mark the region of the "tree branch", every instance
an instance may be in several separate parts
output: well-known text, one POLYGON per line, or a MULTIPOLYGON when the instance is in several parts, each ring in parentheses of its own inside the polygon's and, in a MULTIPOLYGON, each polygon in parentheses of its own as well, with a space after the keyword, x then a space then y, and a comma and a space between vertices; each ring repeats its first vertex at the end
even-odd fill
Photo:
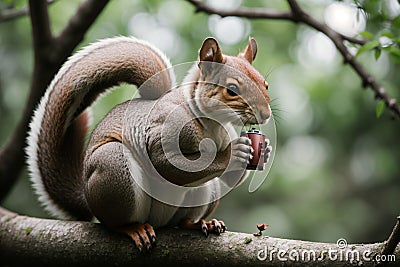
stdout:
POLYGON ((393 253, 400 242, 400 216, 398 216, 397 219, 396 223, 388 239, 385 243, 382 251, 382 255, 389 255, 393 253))
MULTIPOLYGON (((10 9, 2 10, 0 13, 0 23, 3 22, 10 21, 27 15, 30 13, 29 10, 28 6, 17 9, 10 9)), ((48 0, 47 3, 50 4, 51 4, 57 1, 54 0, 48 0)))
POLYGON ((34 54, 34 66, 29 96, 22 117, 13 134, 0 152, 0 201, 5 197, 17 179, 25 161, 24 154, 25 140, 32 114, 40 99, 54 75, 72 52, 75 48, 82 40, 89 27, 90 27, 109 1, 110 0, 87 0, 82 3, 75 14, 58 37, 54 38, 51 32, 46 0, 30 0, 30 15, 32 27, 34 54))
POLYGON ((186 0, 196 7, 195 12, 204 12, 208 14, 217 14, 222 17, 233 16, 244 17, 254 19, 265 19, 265 18, 281 20, 292 20, 292 13, 287 11, 279 11, 270 9, 262 8, 247 8, 243 7, 239 9, 233 10, 224 10, 216 9, 210 6, 205 2, 198 0, 186 0))
POLYGON ((29 13, 29 9, 26 7, 19 9, 4 10, 0 12, 0 22, 5 22, 13 20, 20 17, 25 16, 29 13))
POLYGON ((48 10, 48 4, 46 0, 29 0, 30 12, 30 17, 32 26, 33 46, 35 58, 35 61, 38 60, 40 61, 46 58, 46 54, 41 51, 46 51, 49 47, 51 43, 52 39, 48 10), (45 46, 46 50, 42 48, 45 46))
POLYGON ((108 4, 109 0, 86 0, 79 6, 75 14, 69 21, 65 28, 61 32, 58 37, 55 38, 55 49, 57 58, 63 58, 63 62, 68 57, 75 48, 83 39, 87 31, 94 22, 105 7, 108 4))
MULTIPOLYGON (((283 20, 287 20, 295 22, 298 22, 291 11, 280 11, 272 9, 262 8, 249 8, 243 7, 233 10, 227 10, 217 9, 210 6, 204 2, 199 0, 186 0, 196 7, 195 12, 203 12, 209 14, 216 14, 222 17, 233 16, 242 17, 252 19, 266 19, 283 20)), ((351 37, 344 35, 340 34, 343 39, 355 44, 362 45, 368 41, 366 39, 362 39, 351 37)))
POLYGON ((296 0, 287 0, 291 11, 276 11, 268 9, 252 8, 240 8, 233 10, 222 10, 214 8, 199 0, 186 0, 196 7, 196 12, 204 12, 210 14, 217 14, 224 17, 227 16, 234 16, 243 17, 251 19, 271 19, 286 20, 298 23, 303 23, 325 34, 329 38, 330 38, 343 57, 344 58, 344 62, 350 64, 362 81, 363 88, 369 87, 373 90, 377 99, 382 99, 395 116, 400 118, 400 107, 396 100, 388 95, 383 86, 380 85, 365 69, 348 50, 344 43, 346 41, 361 45, 365 44, 368 40, 349 37, 345 36, 335 31, 327 25, 317 20, 302 9, 296 0))
POLYGON ((329 38, 330 38, 344 58, 344 62, 350 64, 356 72, 362 81, 362 85, 364 88, 369 87, 374 91, 375 97, 384 101, 386 105, 396 116, 400 117, 400 106, 396 102, 394 98, 389 97, 385 90, 366 70, 361 63, 357 61, 344 44, 343 40, 344 40, 343 36, 338 33, 331 28, 327 25, 318 21, 303 10, 298 4, 296 0, 288 0, 288 2, 294 15, 299 22, 302 22, 323 33, 329 38))
MULTIPOLYGON (((230 232, 223 233, 219 236, 211 235, 206 239, 199 231, 186 231, 178 229, 164 229, 157 231, 157 246, 150 254, 140 254, 134 246, 132 241, 122 235, 108 231, 100 225, 88 222, 60 221, 20 216, 0 208, 0 256, 2 263, 11 266, 20 265, 43 266, 102 266, 106 265, 127 266, 137 265, 142 266, 173 266, 180 265, 203 266, 243 266, 247 265, 260 266, 267 263, 271 266, 281 266, 285 259, 292 265, 306 264, 310 266, 352 266, 361 262, 366 266, 374 266, 374 260, 382 248, 382 243, 368 244, 356 244, 340 249, 337 244, 321 243, 282 239, 264 236, 256 237, 251 234, 230 232)), ((400 257, 400 246, 392 254, 396 257, 400 257)))
POLYGON ((34 58, 34 66, 33 75, 30 88, 30 94, 24 109, 22 117, 13 134, 6 144, 0 152, 0 201, 5 197, 17 179, 25 161, 24 152, 26 134, 28 130, 28 126, 33 112, 49 81, 56 71, 55 66, 48 61, 46 52, 50 49, 52 38, 46 0, 29 0, 30 7, 29 10, 32 27, 34 58))

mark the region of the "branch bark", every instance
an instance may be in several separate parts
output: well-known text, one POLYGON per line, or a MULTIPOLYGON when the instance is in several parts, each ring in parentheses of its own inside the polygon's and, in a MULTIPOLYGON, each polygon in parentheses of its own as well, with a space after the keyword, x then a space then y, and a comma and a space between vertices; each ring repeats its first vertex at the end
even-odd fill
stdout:
MULTIPOLYGON (((129 238, 107 230, 100 225, 88 222, 62 221, 43 219, 21 216, 0 208, 0 256, 2 263, 11 266, 29 265, 34 266, 102 266, 106 265, 129 266, 135 264, 139 266, 173 266, 180 265, 203 266, 260 266, 268 264, 272 266, 281 266, 285 260, 292 265, 325 266, 352 266, 359 263, 368 266, 373 266, 377 257, 382 249, 383 243, 367 244, 356 244, 340 249, 337 244, 321 243, 282 239, 266 236, 256 237, 251 234, 231 232, 224 233, 219 236, 211 235, 206 239, 200 232, 183 230, 170 228, 157 231, 157 247, 149 254, 140 254, 129 238)), ((400 245, 393 254, 396 258, 400 257, 400 245)))
POLYGON ((54 40, 55 50, 57 53, 55 58, 62 58, 63 63, 66 59, 76 47, 83 39, 85 34, 100 14, 104 9, 107 4, 108 4, 109 0, 86 0, 79 6, 74 16, 70 19, 68 23, 58 36, 54 40))
MULTIPOLYGON (((1 11, 0 14, 0 23, 10 21, 18 18, 23 17, 29 14, 30 13, 29 10, 28 6, 26 6, 19 9, 6 9, 1 11)), ((57 1, 54 0, 48 0, 47 3, 50 4, 51 4, 57 1)))
POLYGON ((385 255, 389 255, 393 253, 400 242, 400 216, 397 216, 397 220, 395 225, 387 241, 386 241, 382 250, 382 254, 385 255))
POLYGON ((5 10, 0 12, 0 22, 5 22, 13 20, 17 18, 25 16, 29 13, 29 9, 27 7, 23 7, 25 8, 17 9, 5 10))
POLYGON ((43 0, 31 0, 29 9, 32 28, 34 56, 34 68, 30 88, 30 94, 22 114, 22 117, 13 134, 8 141, 0 151, 0 201, 5 197, 17 179, 25 161, 24 154, 25 140, 28 127, 33 111, 49 82, 56 71, 56 66, 47 60, 46 51, 50 49, 52 39, 47 8, 47 1, 43 0))
POLYGON ((335 31, 327 25, 317 20, 301 8, 301 7, 296 0, 287 0, 291 11, 278 11, 269 9, 251 8, 240 8, 233 10, 223 10, 214 8, 199 0, 186 0, 196 7, 196 12, 204 12, 208 14, 216 14, 223 17, 228 16, 232 16, 243 17, 251 19, 270 19, 291 21, 295 23, 303 23, 325 34, 331 40, 342 55, 344 59, 344 63, 348 63, 355 71, 362 81, 362 86, 365 88, 369 87, 373 90, 377 99, 382 99, 387 107, 391 110, 394 116, 400 118, 400 106, 395 99, 389 96, 383 86, 378 83, 372 75, 368 73, 361 63, 359 63, 353 55, 349 51, 343 41, 346 41, 360 45, 366 44, 367 40, 345 36, 335 31))

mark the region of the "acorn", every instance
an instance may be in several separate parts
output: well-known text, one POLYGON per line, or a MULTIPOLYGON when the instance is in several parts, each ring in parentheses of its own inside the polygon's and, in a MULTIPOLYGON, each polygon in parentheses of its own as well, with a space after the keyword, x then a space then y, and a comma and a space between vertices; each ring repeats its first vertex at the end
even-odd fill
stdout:
POLYGON ((257 233, 253 233, 254 236, 260 236, 262 235, 262 231, 263 231, 267 229, 269 225, 267 224, 257 224, 257 229, 260 231, 257 233))

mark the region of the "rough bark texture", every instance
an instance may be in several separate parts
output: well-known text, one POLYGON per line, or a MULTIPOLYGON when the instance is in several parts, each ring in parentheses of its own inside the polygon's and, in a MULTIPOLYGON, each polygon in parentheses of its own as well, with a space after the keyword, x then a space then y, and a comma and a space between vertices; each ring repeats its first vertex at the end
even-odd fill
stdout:
MULTIPOLYGON (((199 231, 187 231, 179 229, 164 229, 157 231, 157 247, 150 253, 139 253, 128 238, 122 235, 111 232, 98 224, 87 222, 63 221, 43 219, 21 216, 6 211, 0 208, 0 265, 13 266, 147 266, 175 266, 180 265, 203 266, 259 266, 263 265, 280 266, 284 264, 293 265, 326 266, 350 266, 360 264, 371 266, 377 263, 371 260, 381 251, 384 243, 349 245, 345 248, 339 249, 337 244, 333 244, 280 239, 266 236, 257 237, 252 234, 229 232, 224 233, 219 236, 211 235, 206 239, 199 231), (329 250, 336 259, 330 257, 329 250), (311 251, 315 252, 315 257, 311 251)), ((397 247, 393 255, 400 260, 400 246, 397 247)))

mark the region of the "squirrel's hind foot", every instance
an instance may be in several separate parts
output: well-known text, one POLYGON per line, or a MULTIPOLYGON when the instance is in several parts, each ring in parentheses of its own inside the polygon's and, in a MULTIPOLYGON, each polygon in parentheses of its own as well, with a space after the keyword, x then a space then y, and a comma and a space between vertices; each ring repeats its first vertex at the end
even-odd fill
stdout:
POLYGON ((143 223, 134 223, 129 225, 117 228, 116 231, 123 233, 129 236, 134 242, 136 246, 139 250, 140 252, 145 251, 151 251, 151 250, 155 245, 156 241, 156 237, 155 232, 153 228, 150 224, 146 223, 142 224, 143 223))
POLYGON ((218 235, 226 231, 227 227, 226 227, 224 222, 216 219, 212 219, 212 220, 207 222, 203 219, 199 220, 196 224, 190 219, 185 219, 180 223, 179 227, 184 229, 201 230, 203 234, 207 237, 209 233, 214 233, 218 235))

